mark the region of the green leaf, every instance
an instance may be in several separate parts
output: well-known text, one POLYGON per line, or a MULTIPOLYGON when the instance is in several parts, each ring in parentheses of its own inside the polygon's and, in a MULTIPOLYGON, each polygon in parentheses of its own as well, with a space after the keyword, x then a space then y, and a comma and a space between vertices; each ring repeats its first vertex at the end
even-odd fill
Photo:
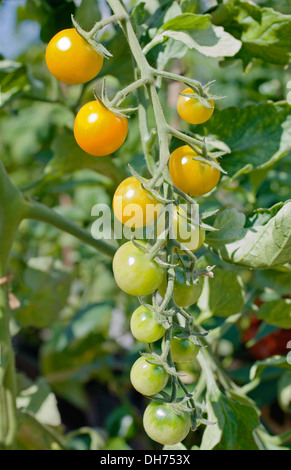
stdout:
POLYGON ((11 158, 20 165, 25 165, 27 159, 31 159, 34 155, 42 150, 49 142, 55 127, 70 126, 73 128, 74 118, 74 114, 62 105, 57 104, 34 102, 29 106, 24 108, 20 108, 16 115, 8 115, 5 119, 0 122, 1 142, 2 152, 9 155, 9 159, 11 158))
POLYGON ((57 405, 57 400, 51 389, 44 378, 38 378, 36 382, 33 382, 22 374, 18 375, 18 385, 19 391, 17 399, 17 409, 24 409, 31 414, 33 414, 38 421, 44 424, 57 427, 61 425, 61 420, 57 405))
POLYGON ((250 380, 252 380, 260 378, 265 368, 269 367, 274 368, 274 367, 279 368, 290 370, 291 370, 291 364, 288 363, 286 357, 276 356, 271 357, 264 360, 258 361, 251 367, 250 372, 250 380))
POLYGON ((118 78, 119 82, 123 84, 127 84, 134 81, 133 68, 134 67, 130 66, 132 58, 131 54, 130 49, 122 31, 118 30, 113 36, 113 37, 106 41, 102 41, 113 57, 110 58, 104 61, 102 68, 97 78, 100 78, 107 75, 111 75, 118 78))
POLYGON ((104 318, 110 315, 113 305, 112 303, 108 302, 103 302, 90 305, 79 311, 72 319, 66 327, 61 333, 56 342, 55 347, 56 351, 60 352, 70 345, 70 343, 79 339, 85 337, 91 333, 92 331, 96 331, 96 327, 101 323, 104 327, 104 318))
POLYGON ((259 450, 258 445, 254 437, 254 431, 259 427, 259 412, 254 406, 250 406, 229 398, 218 391, 214 396, 209 397, 206 404, 207 414, 207 419, 215 424, 207 426, 202 438, 201 450, 259 450))
POLYGON ((243 45, 238 57, 242 58, 245 65, 252 61, 254 57, 259 58, 266 62, 283 66, 290 62, 291 54, 291 16, 277 12, 270 8, 261 8, 250 2, 238 0, 231 0, 225 4, 221 5, 213 12, 212 19, 214 23, 224 26, 229 32, 241 40, 243 45))
POLYGON ((269 324, 280 328, 287 329, 291 329, 291 299, 277 299, 272 301, 266 302, 260 307, 257 313, 257 317, 262 320, 263 320, 269 324))
POLYGON ((32 326, 38 328, 44 328, 50 325, 59 315, 60 310, 65 306, 67 298, 70 292, 71 276, 50 258, 31 258, 29 261, 29 266, 24 272, 24 283, 27 288, 26 297, 20 301, 22 305, 19 310, 15 313, 15 318, 24 326, 32 326))
POLYGON ((274 269, 256 271, 254 274, 255 275, 254 279, 254 283, 258 288, 262 289, 262 287, 270 289, 280 295, 283 296, 289 295, 291 291, 291 267, 287 265, 285 266, 274 269))
POLYGON ((28 80, 26 68, 23 64, 9 60, 0 60, 0 107, 4 106, 12 98, 18 95, 24 94, 22 92, 27 92, 30 88, 29 80, 28 80))
POLYGON ((280 203, 269 209, 261 209, 256 211, 248 217, 233 208, 224 210, 215 219, 214 226, 218 231, 210 233, 207 238, 206 244, 224 260, 230 263, 257 269, 264 269, 285 264, 291 259, 291 201, 287 201, 285 204, 280 203))
POLYGON ((83 427, 67 434, 67 445, 70 450, 100 450, 105 446, 104 436, 99 432, 95 429, 87 427, 83 427), (88 443, 88 437, 89 439, 89 446, 88 443))
POLYGON ((212 315, 222 317, 228 317, 242 311, 244 304, 244 292, 242 284, 237 274, 233 271, 227 271, 216 268, 214 271, 214 278, 211 279, 205 276, 202 294, 198 301, 198 305, 202 312, 202 313, 207 312, 212 315))
POLYGON ((181 4, 181 8, 184 14, 185 13, 195 13, 199 11, 200 7, 200 0, 182 0, 181 4))
POLYGON ((37 420, 34 415, 24 410, 20 410, 18 414, 18 426, 17 445, 17 449, 22 450, 65 450, 66 444, 64 437, 56 429, 42 423, 37 420))
POLYGON ((210 15, 199 15, 191 13, 184 13, 166 22, 162 27, 163 32, 159 34, 165 37, 169 37, 183 43, 190 49, 195 49, 202 54, 211 57, 222 57, 233 56, 237 53, 241 46, 241 42, 236 39, 225 31, 222 27, 213 26, 210 22, 210 15))
POLYGON ((167 30, 179 31, 184 30, 192 30, 196 29, 203 30, 201 29, 207 30, 210 26, 210 15, 202 15, 190 13, 184 13, 173 18, 167 21, 163 24, 162 29, 167 30))
POLYGON ((99 5, 96 0, 82 0, 81 5, 77 8, 75 16, 76 20, 84 30, 89 30, 93 27, 95 23, 101 19, 101 15, 99 5))
POLYGON ((264 104, 246 106, 240 110, 237 108, 227 108, 222 111, 215 110, 211 120, 201 128, 204 135, 213 135, 226 143, 231 148, 231 154, 221 159, 221 165, 227 172, 230 177, 240 171, 248 165, 252 165, 249 170, 262 169, 273 166, 284 157, 291 153, 291 117, 290 119, 291 106, 286 103, 275 104, 273 103, 262 103, 264 104))
POLYGON ((81 149, 77 144, 72 133, 69 131, 65 131, 54 139, 52 146, 54 154, 53 158, 49 162, 45 169, 46 175, 56 177, 71 173, 81 169, 91 169, 101 174, 110 178, 117 185, 124 177, 124 173, 121 169, 117 168, 109 156, 101 157, 96 157, 88 154, 81 149))

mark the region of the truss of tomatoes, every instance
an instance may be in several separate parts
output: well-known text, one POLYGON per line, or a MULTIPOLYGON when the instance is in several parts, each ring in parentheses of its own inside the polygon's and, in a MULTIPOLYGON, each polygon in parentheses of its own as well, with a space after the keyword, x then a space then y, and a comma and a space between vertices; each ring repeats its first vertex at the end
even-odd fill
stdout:
MULTIPOLYGON (((82 84, 94 79, 102 69, 103 59, 75 29, 71 28, 59 32, 50 41, 46 50, 46 61, 49 71, 59 80, 70 85, 82 84)), ((125 141, 128 131, 128 118, 116 114, 106 107, 99 98, 82 106, 75 117, 74 134, 77 143, 87 153, 96 156, 107 156, 118 150, 125 141)), ((166 293, 166 271, 148 254, 146 242, 134 243, 130 241, 121 246, 115 254, 113 261, 113 271, 117 286, 128 294, 136 296, 146 296, 158 290, 163 298, 166 293)), ((170 155, 169 170, 173 185, 190 196, 201 196, 213 190, 220 180, 220 171, 209 163, 195 160, 196 151, 187 145, 182 145, 170 155)), ((126 226, 130 225, 131 218, 130 207, 134 203, 140 210, 133 227, 143 227, 154 222, 162 211, 162 205, 142 184, 136 177, 128 177, 117 187, 113 200, 113 211, 117 219, 126 226), (149 205, 154 206, 153 210, 148 213, 147 209, 149 205)), ((170 404, 153 401, 148 405, 144 415, 144 426, 147 433, 151 438, 162 444, 169 445, 176 444, 184 439, 190 431, 190 414, 184 411, 178 415, 170 404)), ((169 375, 162 363, 153 362, 150 358, 142 356, 133 364, 130 376, 133 387, 143 395, 151 396, 163 390, 169 381, 169 375)), ((165 333, 165 328, 156 322, 152 310, 141 305, 133 314, 131 320, 131 330, 134 337, 139 341, 152 343, 161 339, 165 333)), ((183 120, 192 124, 201 124, 210 119, 214 110, 214 102, 209 98, 205 106, 200 100, 190 96, 194 91, 187 87, 177 100, 177 111, 183 120)), ((177 241, 193 253, 203 244, 206 232, 198 226, 191 225, 191 236, 185 240, 179 239, 179 234, 187 232, 187 215, 181 206, 175 206, 173 213, 173 225, 177 233, 177 241)), ((174 301, 181 307, 193 305, 201 295, 202 283, 187 285, 184 271, 177 269, 173 292, 174 301)), ((191 339, 183 338, 174 335, 171 341, 171 355, 174 362, 179 363, 194 361, 200 349, 191 339)), ((157 221, 157 235, 165 230, 165 226, 157 221)))

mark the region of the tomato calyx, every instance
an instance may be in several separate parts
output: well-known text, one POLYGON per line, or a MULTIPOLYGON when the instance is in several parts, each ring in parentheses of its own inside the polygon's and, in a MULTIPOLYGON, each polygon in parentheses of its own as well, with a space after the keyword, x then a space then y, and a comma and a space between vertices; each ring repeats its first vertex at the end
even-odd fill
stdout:
POLYGON ((153 180, 147 179, 139 175, 129 163, 128 165, 129 169, 132 175, 133 176, 141 183, 142 187, 152 194, 157 200, 163 203, 173 203, 175 199, 170 199, 163 196, 160 194, 159 189, 163 181, 163 177, 159 178, 153 185, 153 180))
POLYGON ((180 373, 182 372, 177 372, 175 368, 175 367, 169 365, 167 361, 167 359, 164 355, 164 353, 161 354, 163 355, 159 355, 153 352, 151 353, 141 353, 140 351, 141 356, 147 358, 149 363, 152 364, 158 365, 163 367, 168 374, 174 377, 178 377, 184 374, 180 373))
POLYGON ((214 80, 207 83, 203 86, 200 82, 197 82, 197 85, 192 83, 188 83, 187 81, 184 82, 187 87, 191 89, 194 93, 190 93, 180 92, 179 95, 192 99, 198 100, 204 107, 210 109, 214 109, 214 107, 211 103, 211 101, 213 101, 220 100, 225 98, 225 96, 220 96, 211 94, 209 91, 211 87, 215 82, 215 80, 214 80))
POLYGON ((175 314, 175 310, 173 309, 168 310, 161 312, 157 302, 155 296, 153 296, 153 303, 152 305, 147 303, 143 301, 142 297, 138 297, 138 299, 141 305, 147 309, 152 313, 155 323, 162 325, 166 330, 170 328, 171 327, 171 323, 169 322, 168 317, 173 317, 175 314))
POLYGON ((98 30, 94 27, 91 31, 88 32, 82 29, 81 27, 75 19, 73 15, 71 15, 71 18, 73 25, 80 36, 82 36, 98 54, 102 55, 104 58, 108 59, 113 56, 112 55, 103 44, 102 44, 94 37, 96 33, 95 33, 92 38, 92 33, 93 29, 97 31, 98 30))

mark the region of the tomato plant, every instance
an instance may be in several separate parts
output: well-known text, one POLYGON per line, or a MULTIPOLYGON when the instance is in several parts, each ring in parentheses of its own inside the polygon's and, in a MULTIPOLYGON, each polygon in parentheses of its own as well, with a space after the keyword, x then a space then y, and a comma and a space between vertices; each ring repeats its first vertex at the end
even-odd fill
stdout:
POLYGON ((158 1, 23 0, 19 7, 16 2, 0 2, 1 45, 0 52, 0 450, 105 450, 108 460, 112 450, 184 450, 193 461, 193 450, 290 450, 291 286, 290 118, 291 106, 290 88, 291 12, 289 3, 271 0, 252 3, 238 0, 220 2, 158 1))

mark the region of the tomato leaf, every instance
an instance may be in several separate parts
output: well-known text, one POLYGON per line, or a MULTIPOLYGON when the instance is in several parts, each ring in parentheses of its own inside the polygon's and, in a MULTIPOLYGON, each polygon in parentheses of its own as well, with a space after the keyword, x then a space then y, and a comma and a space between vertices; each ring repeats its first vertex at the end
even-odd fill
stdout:
POLYGON ((290 15, 285 15, 270 8, 262 8, 248 1, 232 0, 219 6, 212 14, 212 21, 216 24, 224 26, 228 32, 241 40, 243 45, 237 56, 243 59, 245 66, 252 61, 254 57, 262 59, 263 61, 284 66, 290 62, 291 38, 291 19, 290 15))
POLYGON ((206 405, 208 420, 214 422, 215 424, 208 426, 204 432, 201 445, 201 450, 258 450, 259 448, 254 436, 254 431, 259 427, 259 412, 256 407, 231 399, 219 392, 215 392, 215 396, 210 396, 207 401, 206 405))
POLYGON ((260 378, 265 368, 269 367, 274 368, 280 368, 284 369, 291 370, 291 364, 288 363, 286 357, 284 357, 276 355, 271 357, 264 360, 258 361, 251 367, 250 372, 250 380, 254 380, 255 379, 260 378))
MULTIPOLYGON (((257 313, 257 317, 272 325, 285 329, 291 329, 291 299, 277 299, 272 301, 266 302, 262 305, 257 313)), ((291 340, 291 334, 290 337, 291 340)))
POLYGON ((22 304, 19 310, 15 314, 15 318, 24 326, 32 326, 38 328, 43 328, 49 326, 59 315, 60 310, 65 306, 67 298, 69 294, 71 279, 70 274, 59 266, 49 258, 31 258, 29 261, 29 266, 24 273, 24 283, 27 288, 23 299, 20 299, 22 304))
POLYGON ((91 169, 101 174, 110 178, 117 184, 121 181, 124 175, 123 171, 115 166, 111 158, 107 156, 103 157, 95 157, 84 152, 77 144, 72 133, 68 131, 65 131, 56 137, 53 142, 52 146, 54 154, 53 158, 51 159, 45 169, 46 175, 55 177, 74 172, 81 169, 91 169))
POLYGON ((202 54, 211 57, 221 57, 234 56, 239 50, 241 46, 241 42, 228 33, 221 27, 213 26, 210 21, 210 15, 200 15, 192 13, 184 13, 177 16, 164 23, 158 34, 162 37, 168 37, 184 43, 189 49, 195 49, 202 54))
POLYGON ((61 418, 57 406, 57 400, 51 389, 44 378, 38 378, 36 382, 33 382, 22 374, 18 375, 18 387, 19 389, 17 401, 17 409, 24 409, 35 416, 38 421, 44 424, 57 427, 61 425, 61 418))
POLYGON ((225 142, 231 149, 231 154, 222 159, 221 164, 230 177, 244 169, 248 166, 248 172, 255 170, 262 170, 273 166, 291 152, 290 137, 291 139, 291 121, 290 116, 291 106, 286 103, 275 104, 273 103, 262 103, 264 104, 246 106, 240 110, 233 107, 227 108, 222 111, 216 109, 211 119, 202 128, 204 134, 217 136, 221 140, 225 142))
POLYGON ((233 271, 227 271, 216 268, 214 271, 214 278, 205 277, 202 294, 198 301, 198 305, 201 310, 204 317, 205 312, 215 316, 226 317, 241 312, 244 305, 244 293, 242 284, 236 273, 233 271))
POLYGON ((291 259, 291 201, 287 201, 285 204, 281 203, 277 204, 271 208, 266 210, 262 209, 256 211, 248 217, 233 208, 223 210, 215 219, 214 226, 219 231, 209 233, 206 242, 208 246, 224 260, 230 263, 248 267, 255 269, 264 269, 285 264, 291 259))

